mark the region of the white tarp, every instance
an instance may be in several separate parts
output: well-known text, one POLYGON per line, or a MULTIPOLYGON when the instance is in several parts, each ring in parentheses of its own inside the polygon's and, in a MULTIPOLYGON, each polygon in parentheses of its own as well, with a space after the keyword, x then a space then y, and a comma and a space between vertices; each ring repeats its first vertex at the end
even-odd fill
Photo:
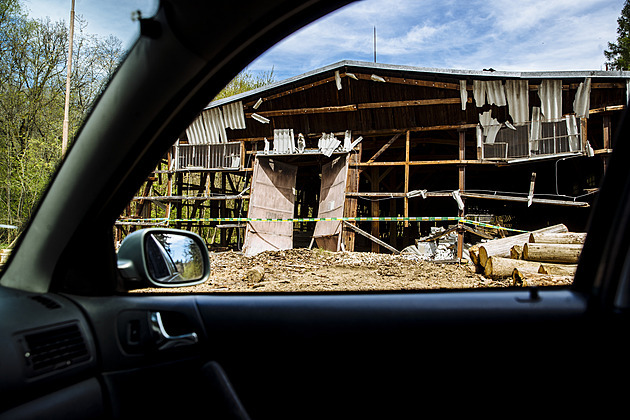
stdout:
POLYGON ((539 87, 538 93, 541 101, 541 111, 545 121, 550 122, 556 122, 561 120, 562 116, 562 80, 555 79, 551 80, 547 79, 542 81, 539 87))
POLYGON ((505 88, 509 112, 515 125, 525 124, 529 119, 529 85, 527 80, 506 80, 505 88))

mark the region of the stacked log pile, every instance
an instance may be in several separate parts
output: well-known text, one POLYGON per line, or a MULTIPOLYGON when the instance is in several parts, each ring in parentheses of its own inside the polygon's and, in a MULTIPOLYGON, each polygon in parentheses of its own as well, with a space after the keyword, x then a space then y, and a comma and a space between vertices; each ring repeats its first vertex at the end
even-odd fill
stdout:
POLYGON ((498 279, 512 278, 514 285, 530 286, 535 285, 563 285, 572 283, 575 272, 586 234, 575 232, 569 232, 565 225, 559 224, 531 232, 516 235, 479 244, 470 248, 471 261, 489 278, 498 279))

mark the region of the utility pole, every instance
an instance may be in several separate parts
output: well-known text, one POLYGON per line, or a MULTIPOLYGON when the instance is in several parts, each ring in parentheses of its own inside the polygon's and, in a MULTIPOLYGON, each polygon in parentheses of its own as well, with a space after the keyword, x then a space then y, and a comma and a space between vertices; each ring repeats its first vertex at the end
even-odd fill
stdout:
POLYGON ((71 75, 73 43, 74 21, 74 14, 75 0, 72 0, 71 4, 71 8, 69 28, 69 42, 67 66, 66 91, 65 98, 64 118, 63 123, 62 156, 64 156, 68 146, 69 124, 69 111, 70 89, 70 83, 71 75))
POLYGON ((374 63, 378 62, 377 61, 376 44, 376 28, 374 25, 373 30, 373 41, 374 59, 374 63))

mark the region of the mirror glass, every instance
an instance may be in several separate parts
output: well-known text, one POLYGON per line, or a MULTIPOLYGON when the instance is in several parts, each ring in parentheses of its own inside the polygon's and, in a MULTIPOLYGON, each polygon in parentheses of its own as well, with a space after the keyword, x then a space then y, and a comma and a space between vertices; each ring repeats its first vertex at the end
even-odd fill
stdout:
POLYGON ((170 233, 159 233, 155 232, 147 235, 145 240, 146 262, 149 273, 155 281, 163 283, 180 283, 193 281, 201 279, 204 274, 204 258, 198 244, 190 237, 178 234, 170 233))

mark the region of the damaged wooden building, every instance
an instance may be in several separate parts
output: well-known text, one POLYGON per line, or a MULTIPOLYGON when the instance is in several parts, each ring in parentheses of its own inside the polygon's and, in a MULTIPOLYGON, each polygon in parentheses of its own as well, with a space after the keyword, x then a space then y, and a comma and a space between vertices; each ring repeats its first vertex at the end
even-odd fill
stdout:
MULTIPOLYGON (((518 72, 445 70, 349 61, 344 61, 209 104, 178 140, 115 225, 118 239, 131 229, 149 225, 162 225, 197 230, 213 245, 237 247, 248 253, 313 245, 335 250, 397 251, 410 244, 440 222, 420 218, 463 217, 469 220, 527 230, 562 222, 572 230, 583 231, 612 147, 612 138, 628 101, 630 71, 518 72), (347 220, 311 221, 307 218, 351 218, 347 220), (353 218, 381 218, 357 221, 353 218)), ((464 235, 475 235, 479 226, 459 224, 460 250, 464 235)))

